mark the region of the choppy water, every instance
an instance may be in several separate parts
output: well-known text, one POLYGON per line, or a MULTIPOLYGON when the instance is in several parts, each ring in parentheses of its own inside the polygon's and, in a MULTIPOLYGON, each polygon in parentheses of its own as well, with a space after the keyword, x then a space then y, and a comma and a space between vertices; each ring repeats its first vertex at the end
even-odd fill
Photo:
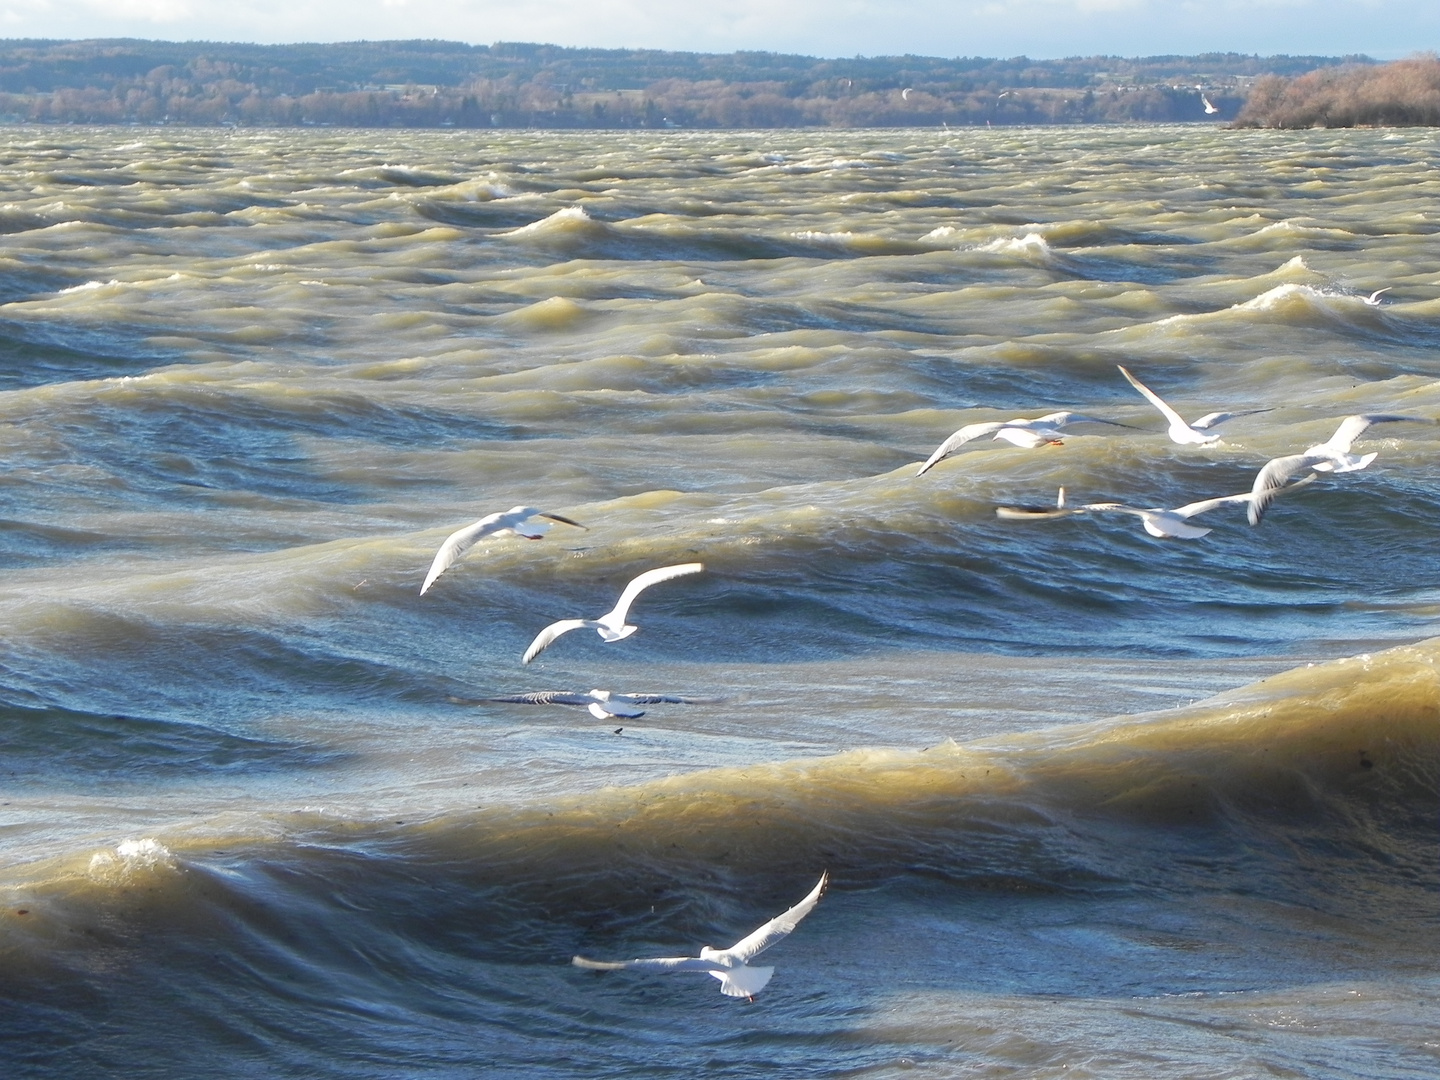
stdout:
POLYGON ((1375 464, 1280 500, 1258 529, 1222 508, 1202 541, 1158 541, 1120 515, 1028 524, 996 520, 996 505, 1111 499, 1165 506, 1246 490, 1262 461, 1321 441, 1351 412, 1440 416, 1440 141, 1433 132, 1231 132, 1184 129, 718 134, 235 132, 8 128, 0 142, 0 461, 0 1001, 5 1076, 232 1077, 544 1076, 1433 1077, 1440 1068, 1440 637, 1440 427, 1392 423, 1367 433, 1375 464), (732 941, 801 896, 825 868, 834 885, 815 913, 772 953, 776 979, 752 1005, 722 998, 709 978, 582 973, 568 959, 674 953, 732 941), (917 479, 916 464, 960 425, 1067 408, 1127 423, 1036 451, 982 441, 917 479), (637 635, 612 645, 580 630, 522 668, 520 652, 551 619, 601 613, 635 572, 699 558, 707 572, 658 585, 636 604, 637 635), (450 529, 524 502, 590 526, 483 542, 421 599, 423 571, 450 529), (721 698, 607 723, 573 710, 450 700, 590 686, 721 698), (1176 446, 1115 365, 1122 362, 1186 414, 1250 408, 1212 449, 1176 446))

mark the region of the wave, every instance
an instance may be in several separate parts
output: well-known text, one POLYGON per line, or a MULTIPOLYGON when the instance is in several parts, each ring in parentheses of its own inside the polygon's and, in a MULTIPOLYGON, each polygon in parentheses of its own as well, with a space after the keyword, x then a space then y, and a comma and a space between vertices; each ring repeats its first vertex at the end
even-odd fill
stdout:
MULTIPOLYGON (((1440 803, 1440 638, 1295 670, 1184 708, 922 749, 862 749, 827 757, 710 770, 575 795, 377 820, 350 812, 248 810, 153 831, 112 848, 83 850, 6 870, 7 906, 25 906, 38 922, 85 923, 118 904, 125 922, 193 906, 229 909, 244 922, 246 882, 265 876, 297 908, 334 905, 333 883, 347 879, 348 902, 372 908, 382 895, 406 910, 426 896, 469 897, 499 934, 490 949, 523 951, 536 919, 554 918, 570 936, 638 891, 692 896, 705 883, 725 882, 732 890, 828 868, 840 889, 872 889, 889 880, 936 876, 969 889, 1069 893, 1157 890, 1179 898, 1224 876, 1229 888, 1257 891, 1274 902, 1314 902, 1312 876, 1371 879, 1371 888, 1326 898, 1331 908, 1385 921, 1407 916, 1375 910, 1387 881, 1395 888, 1434 889, 1433 820, 1440 803), (1210 854, 1191 863, 1175 854, 1186 850, 1210 854)), ((64 952, 74 947, 53 932, 20 947, 64 952)))

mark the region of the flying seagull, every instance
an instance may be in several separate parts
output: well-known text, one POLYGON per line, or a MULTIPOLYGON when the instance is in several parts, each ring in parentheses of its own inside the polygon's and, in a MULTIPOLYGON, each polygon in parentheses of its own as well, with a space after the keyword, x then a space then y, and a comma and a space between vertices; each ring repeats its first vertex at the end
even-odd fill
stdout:
POLYGON ((766 986, 773 975, 774 967, 749 965, 748 961, 792 932, 801 920, 816 906, 828 883, 828 873, 822 873, 818 883, 804 899, 724 951, 704 946, 697 957, 670 957, 611 962, 592 960, 576 955, 571 961, 575 966, 591 970, 699 971, 708 973, 721 982, 720 991, 727 996, 752 998, 766 986))
POLYGON ((1237 416, 1248 415, 1269 410, 1249 410, 1242 412, 1213 412, 1199 418, 1193 423, 1188 423, 1169 405, 1141 382, 1123 365, 1116 366, 1129 383, 1147 399, 1169 422, 1167 433, 1172 441, 1178 444, 1212 445, 1220 441, 1219 435, 1209 434, 1209 430, 1237 416))
MULTIPOLYGON (((658 694, 622 694, 600 689, 593 689, 584 693, 557 691, 544 691, 485 699, 486 702, 585 707, 597 720, 611 717, 638 718, 646 715, 641 705, 679 703, 688 704, 709 702, 715 700, 658 694)), ((479 703, 460 699, 451 699, 460 704, 479 703)))
POLYGON ((1350 452, 1353 444, 1372 424, 1390 422, 1435 423, 1432 419, 1388 414, 1346 416, 1329 440, 1311 447, 1301 453, 1272 459, 1259 471, 1253 484, 1248 514, 1250 525, 1258 525, 1270 503, 1293 475, 1307 468, 1320 472, 1342 473, 1365 469, 1378 455, 1378 451, 1356 456, 1350 452))
POLYGON ((1391 290, 1394 287, 1386 287, 1374 291, 1367 297, 1362 298, 1363 303, 1369 306, 1377 307, 1381 305, 1380 297, 1385 293, 1391 290))
POLYGON ((605 642, 617 641, 632 635, 639 627, 625 623, 630 607, 641 592, 652 585, 672 578, 703 571, 703 563, 694 562, 656 568, 641 574, 628 583, 613 609, 595 619, 570 619, 554 622, 541 631, 523 654, 522 663, 528 664, 560 636, 574 629, 585 628, 595 629, 605 642))
POLYGON ((922 475, 965 443, 987 436, 1027 448, 1034 448, 1043 445, 1062 445, 1065 427, 1079 423, 1095 423, 1124 427, 1129 426, 1068 411, 1060 411, 1032 419, 1018 418, 1003 422, 983 422, 964 426, 955 432, 942 443, 919 469, 916 475, 922 475))
POLYGON ((420 591, 421 595, 428 591, 434 582, 467 550, 483 537, 508 531, 532 540, 541 539, 550 527, 545 521, 533 519, 546 519, 584 529, 588 528, 566 517, 527 506, 516 506, 505 512, 489 515, 451 534, 444 542, 436 554, 420 591))
MULTIPOLYGON (((1171 509, 1161 507, 1141 508, 1113 502, 1085 504, 1068 508, 1064 504, 1063 487, 1055 509, 1043 508, 1037 509, 1002 507, 996 509, 997 517, 1006 520, 1046 520, 1068 515, 1113 512, 1129 514, 1140 518, 1146 532, 1153 537, 1195 539, 1207 535, 1212 529, 1191 524, 1188 519, 1224 505, 1250 503, 1255 496, 1250 492, 1198 501, 1171 509)), ((1316 477, 1309 476, 1286 487, 1288 491, 1312 482, 1316 477)))
POLYGON ((1204 112, 1208 115, 1213 115, 1219 111, 1218 107, 1214 106, 1202 91, 1200 97, 1204 108, 1204 112))

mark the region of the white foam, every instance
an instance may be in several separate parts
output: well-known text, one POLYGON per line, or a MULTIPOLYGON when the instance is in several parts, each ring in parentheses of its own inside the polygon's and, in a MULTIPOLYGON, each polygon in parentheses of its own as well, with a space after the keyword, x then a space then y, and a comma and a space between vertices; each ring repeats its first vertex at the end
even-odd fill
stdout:
POLYGON ((509 236, 521 236, 560 230, 561 231, 580 225, 592 224, 592 220, 582 207, 572 206, 557 211, 545 218, 500 235, 509 236))
POLYGON ((1048 256, 1053 252, 1045 238, 1036 232, 1030 232, 1021 238, 1010 237, 999 238, 981 246, 977 250, 987 252, 1013 254, 1036 254, 1048 256))
POLYGON ((110 286, 120 286, 122 283, 115 279, 103 282, 96 280, 88 281, 80 285, 73 286, 59 291, 57 295, 62 295, 93 290, 110 286))
POLYGON ((111 851, 99 851, 90 859, 89 870, 92 875, 105 876, 110 874, 172 866, 175 860, 169 849, 153 838, 143 838, 122 841, 111 851))

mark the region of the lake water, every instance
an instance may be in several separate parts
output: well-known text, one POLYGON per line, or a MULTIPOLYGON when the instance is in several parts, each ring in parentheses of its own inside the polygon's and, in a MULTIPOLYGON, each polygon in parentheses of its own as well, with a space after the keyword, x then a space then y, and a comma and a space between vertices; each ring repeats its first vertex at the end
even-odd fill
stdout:
POLYGON ((1189 128, 723 133, 367 132, 0 128, 0 999, 0 1062, 7 1077, 773 1077, 1432 1078, 1440 1065, 1440 425, 1376 424, 1356 445, 1377 460, 1280 499, 1256 528, 1239 505, 1210 511, 1200 540, 1155 540, 1124 514, 1001 521, 995 508, 1112 501, 1157 508, 1247 491, 1263 462, 1325 440, 1350 413, 1440 418, 1440 139, 1434 131, 1242 132, 1189 128), (754 1002, 724 998, 704 975, 579 971, 572 954, 619 960, 728 945, 804 895, 824 869, 833 883, 814 913, 763 958, 777 974, 754 1002), (1035 450, 977 439, 920 477, 917 465, 961 425, 1067 409, 1112 421, 1035 450), (420 597, 429 560, 452 529, 520 503, 573 517, 540 541, 487 537, 420 597), (706 569, 643 592, 623 642, 578 629, 523 666, 524 647, 551 620, 599 615, 640 571, 694 560, 706 569), (591 687, 694 697, 621 719, 484 698, 591 687), (1244 410, 1213 447, 1180 446, 1116 367, 1127 367, 1185 415, 1244 410))

